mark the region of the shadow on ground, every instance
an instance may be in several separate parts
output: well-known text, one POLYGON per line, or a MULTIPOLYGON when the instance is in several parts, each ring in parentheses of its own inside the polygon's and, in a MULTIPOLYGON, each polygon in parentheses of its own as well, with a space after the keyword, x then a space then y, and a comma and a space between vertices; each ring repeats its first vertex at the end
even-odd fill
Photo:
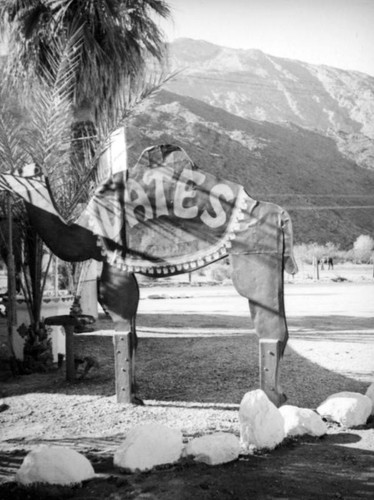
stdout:
MULTIPOLYGON (((179 333, 164 337, 140 338, 137 361, 137 376, 140 398, 161 401, 189 401, 223 403, 239 403, 245 392, 259 387, 258 361, 258 341, 251 328, 251 319, 236 316, 182 315, 141 315, 138 322, 140 329, 157 325, 157 332, 163 333, 163 328, 177 327, 179 333), (202 336, 182 337, 186 329, 198 325, 203 335, 205 328, 221 330, 219 336, 202 336), (224 335, 224 327, 241 330, 239 335, 224 335), (244 321, 248 328, 248 333, 243 333, 244 321)), ((63 369, 52 373, 30 375, 4 381, 2 394, 7 396, 32 392, 43 392, 88 395, 114 395, 114 366, 112 337, 92 336, 76 336, 76 353, 81 356, 89 355, 98 359, 101 368, 92 370, 87 377, 72 384, 65 381, 63 369)), ((365 392, 368 384, 343 372, 337 373, 309 360, 288 346, 281 367, 282 386, 288 396, 290 404, 311 408, 317 407, 325 398, 333 393, 343 391, 365 392)), ((352 317, 317 316, 301 318, 290 318, 291 338, 306 340, 312 347, 325 349, 323 340, 335 340, 337 349, 342 341, 342 349, 346 349, 346 342, 374 342, 365 332, 371 326, 370 319, 352 317)), ((112 328, 111 320, 100 320, 99 328, 112 328)))

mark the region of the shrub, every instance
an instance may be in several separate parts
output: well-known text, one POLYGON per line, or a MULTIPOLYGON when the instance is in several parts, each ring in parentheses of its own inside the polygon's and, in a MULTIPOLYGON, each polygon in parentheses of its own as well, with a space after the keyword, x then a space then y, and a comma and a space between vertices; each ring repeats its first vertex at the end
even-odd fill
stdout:
POLYGON ((341 260, 342 254, 338 247, 334 244, 329 241, 326 245, 322 245, 315 243, 301 244, 294 246, 294 254, 297 261, 302 262, 306 264, 312 264, 314 258, 319 259, 325 257, 331 257, 335 260, 341 260))
POLYGON ((226 280, 231 278, 231 267, 229 264, 229 260, 230 259, 226 258, 212 265, 211 268, 210 273, 211 279, 215 281, 222 282, 226 280))
POLYGON ((360 235, 354 243, 353 248, 353 252, 356 262, 360 262, 369 263, 371 260, 373 253, 374 243, 374 239, 367 235, 360 235))

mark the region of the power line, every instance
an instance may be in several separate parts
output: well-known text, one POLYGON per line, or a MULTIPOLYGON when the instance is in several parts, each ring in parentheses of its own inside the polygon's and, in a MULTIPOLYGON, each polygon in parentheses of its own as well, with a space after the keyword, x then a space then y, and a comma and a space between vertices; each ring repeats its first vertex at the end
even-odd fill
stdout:
POLYGON ((374 209, 374 205, 363 205, 359 206, 283 206, 288 210, 311 210, 315 211, 320 210, 343 210, 370 209, 374 209))
POLYGON ((365 194, 367 195, 359 194, 356 195, 352 194, 309 194, 287 193, 261 193, 259 194, 255 193, 256 197, 296 197, 319 198, 374 198, 374 194, 365 194))

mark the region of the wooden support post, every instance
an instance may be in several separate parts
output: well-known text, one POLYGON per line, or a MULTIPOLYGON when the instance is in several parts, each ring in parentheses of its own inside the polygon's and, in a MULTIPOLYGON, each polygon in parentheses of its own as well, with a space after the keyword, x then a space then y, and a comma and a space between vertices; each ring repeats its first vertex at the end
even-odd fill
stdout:
POLYGON ((117 402, 120 403, 131 403, 132 393, 132 374, 131 351, 131 332, 118 332, 116 331, 113 336, 115 367, 115 379, 117 402))
POLYGON ((66 358, 66 380, 72 383, 75 379, 76 372, 75 368, 74 349, 74 326, 72 325, 64 324, 65 336, 66 358))
POLYGON ((260 339, 259 343, 260 381, 260 388, 266 393, 269 398, 276 406, 280 405, 279 397, 280 397, 278 384, 280 352, 280 341, 273 339, 260 339))

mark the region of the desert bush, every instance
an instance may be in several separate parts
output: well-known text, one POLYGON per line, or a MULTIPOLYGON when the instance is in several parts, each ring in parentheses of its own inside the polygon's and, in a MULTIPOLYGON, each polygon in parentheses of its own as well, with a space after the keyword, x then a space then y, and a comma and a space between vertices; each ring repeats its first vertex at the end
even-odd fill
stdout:
POLYGON ((315 243, 301 244, 294 246, 294 251, 295 257, 297 261, 302 262, 306 264, 312 264, 314 259, 320 259, 324 257, 331 257, 335 260, 339 260, 342 258, 342 254, 338 247, 334 244, 329 241, 326 245, 322 245, 315 243))
POLYGON ((231 268, 229 264, 229 260, 230 259, 226 258, 216 263, 211 266, 210 273, 211 279, 218 282, 222 282, 226 280, 231 278, 231 268))
POLYGON ((374 239, 367 235, 361 235, 355 241, 351 249, 343 250, 333 243, 328 241, 325 245, 314 243, 306 243, 295 245, 294 250, 295 257, 298 262, 308 264, 312 264, 314 258, 317 259, 332 257, 336 262, 371 263, 374 258, 374 239))
POLYGON ((352 249, 346 250, 340 250, 338 251, 336 260, 340 262, 353 262, 354 260, 354 256, 353 247, 352 249))
POLYGON ((367 235, 360 235, 354 243, 353 248, 353 255, 356 263, 369 263, 373 256, 374 243, 374 239, 367 235))

